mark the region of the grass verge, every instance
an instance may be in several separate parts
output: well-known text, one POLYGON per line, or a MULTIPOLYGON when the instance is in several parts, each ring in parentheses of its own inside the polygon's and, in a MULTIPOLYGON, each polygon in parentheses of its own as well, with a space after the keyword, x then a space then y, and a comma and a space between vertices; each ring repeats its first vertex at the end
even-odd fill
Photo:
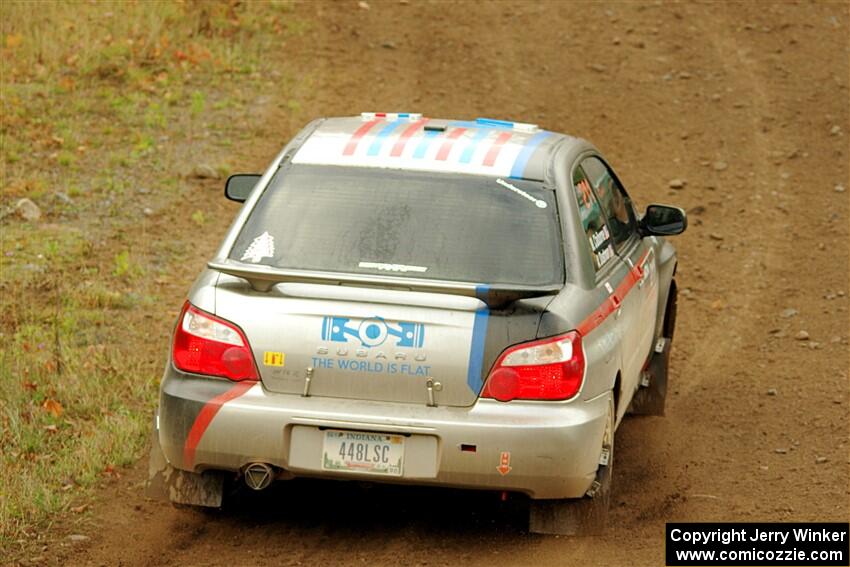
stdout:
POLYGON ((256 95, 273 87, 283 113, 298 122, 298 100, 308 86, 267 57, 304 29, 286 2, 3 2, 0 6, 0 71, 2 197, 0 201, 0 412, 0 548, 35 541, 59 512, 84 513, 90 489, 119 475, 121 467, 138 460, 145 443, 172 321, 189 281, 219 238, 217 222, 234 211, 214 207, 232 158, 251 155, 251 136, 263 131, 266 98, 256 95), (32 201, 41 211, 39 219, 23 220, 17 207, 22 198, 32 201))

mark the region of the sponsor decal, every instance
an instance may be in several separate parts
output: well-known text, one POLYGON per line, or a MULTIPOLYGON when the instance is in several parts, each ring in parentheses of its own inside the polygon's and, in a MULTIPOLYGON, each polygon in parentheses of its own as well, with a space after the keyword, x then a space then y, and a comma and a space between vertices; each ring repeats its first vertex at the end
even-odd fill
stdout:
POLYGON ((510 183, 500 178, 496 179, 496 183, 508 189, 530 201, 535 204, 539 208, 547 208, 547 204, 544 200, 537 199, 528 193, 522 190, 510 183))
POLYGON ((500 455, 500 464, 496 467, 498 472, 503 476, 507 475, 512 469, 511 465, 510 467, 511 456, 510 452, 504 451, 500 455))
MULTIPOLYGON (((336 358, 329 356, 312 356, 312 367, 364 373, 398 374, 412 376, 430 376, 431 366, 420 364, 426 360, 424 353, 413 351, 414 363, 406 362, 408 355, 402 350, 391 353, 393 361, 389 360, 387 353, 377 347, 404 349, 419 349, 424 345, 425 324, 403 321, 389 322, 378 316, 362 320, 348 317, 325 316, 322 323, 321 338, 326 341, 346 344, 335 348, 336 358)), ((319 347, 316 354, 323 355, 331 354, 327 347, 319 347)))
POLYGON ((266 231, 262 234, 254 239, 241 257, 241 261, 249 260, 253 263, 258 263, 264 258, 269 257, 273 257, 275 252, 274 237, 266 231))
POLYGON ((281 352, 265 351, 263 357, 263 362, 265 366, 283 367, 285 364, 285 353, 281 352))
POLYGON ((322 340, 334 342, 345 342, 354 341, 367 348, 380 346, 390 339, 392 346, 406 348, 420 348, 424 345, 425 326, 419 323, 400 321, 396 323, 389 323, 380 317, 373 317, 369 319, 359 320, 346 317, 327 316, 323 318, 322 331, 322 340))

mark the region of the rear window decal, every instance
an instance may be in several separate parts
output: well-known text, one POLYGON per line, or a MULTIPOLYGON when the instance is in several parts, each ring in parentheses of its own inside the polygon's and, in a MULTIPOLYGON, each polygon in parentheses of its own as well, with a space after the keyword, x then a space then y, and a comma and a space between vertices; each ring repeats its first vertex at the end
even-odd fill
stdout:
POLYGON ((591 208, 593 205, 593 201, 591 189, 587 179, 583 179, 576 185, 576 189, 580 192, 581 196, 580 203, 584 208, 591 208))
POLYGON ((591 246, 594 251, 598 252, 604 243, 605 243, 609 240, 610 236, 607 225, 603 225, 601 230, 597 231, 590 236, 590 242, 591 246))
POLYGON ((249 260, 254 263, 258 263, 264 258, 274 256, 275 247, 274 242, 274 237, 266 231, 262 234, 254 239, 241 257, 241 261, 249 260))
POLYGON ((429 267, 421 266, 385 263, 373 262, 365 262, 361 261, 357 266, 361 268, 373 269, 385 271, 400 272, 404 273, 411 272, 423 273, 427 271, 429 267))
POLYGON ((548 206, 546 202, 542 200, 537 199, 528 193, 522 190, 501 178, 497 178, 496 181, 498 184, 512 191, 534 203, 539 208, 544 209, 548 206))

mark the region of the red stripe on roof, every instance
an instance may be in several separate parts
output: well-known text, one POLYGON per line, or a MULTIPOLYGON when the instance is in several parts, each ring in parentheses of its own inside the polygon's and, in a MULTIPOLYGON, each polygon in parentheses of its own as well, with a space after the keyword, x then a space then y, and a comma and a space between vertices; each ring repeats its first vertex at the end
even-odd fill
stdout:
POLYGON ((236 382, 233 387, 208 401, 203 407, 196 418, 189 432, 184 446, 183 459, 183 464, 184 468, 193 468, 196 449, 200 442, 206 430, 217 413, 224 404, 241 396, 258 382, 253 381, 236 382))
POLYGON ((381 121, 377 120, 373 120, 365 123, 358 128, 352 135, 347 144, 342 154, 348 156, 354 154, 359 142, 371 128, 381 121))
POLYGON ((456 128, 449 133, 446 137, 446 139, 436 155, 436 159, 440 161, 445 161, 448 157, 449 154, 456 139, 460 137, 468 128, 456 128))
POLYGON ((483 165, 488 166, 493 166, 502 148, 505 144, 512 136, 512 132, 502 132, 495 140, 484 158, 483 165))
POLYGON ((403 131, 399 138, 394 145, 390 154, 391 157, 397 157, 401 156, 408 141, 418 129, 430 120, 426 118, 413 123, 403 131))
POLYGON ((578 325, 576 330, 583 336, 585 336, 603 323, 607 316, 617 310, 626 296, 643 275, 643 263, 647 259, 649 252, 647 251, 633 268, 629 272, 623 280, 606 301, 595 310, 584 320, 578 325))

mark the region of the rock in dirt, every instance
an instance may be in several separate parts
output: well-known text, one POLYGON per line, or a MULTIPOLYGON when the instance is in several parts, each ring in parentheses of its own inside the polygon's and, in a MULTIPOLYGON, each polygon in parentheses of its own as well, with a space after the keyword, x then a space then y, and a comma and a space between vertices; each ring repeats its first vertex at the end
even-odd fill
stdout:
POLYGON ((815 459, 815 463, 818 464, 823 464, 828 462, 828 458, 824 457, 818 457, 815 459))
POLYGON ((788 308, 783 310, 779 315, 783 318, 791 318, 799 314, 799 311, 793 308, 788 308))
POLYGON ((63 192, 59 191, 54 193, 55 199, 67 205, 74 203, 70 196, 63 192))
POLYGON ((713 164, 713 168, 717 171, 723 171, 727 169, 728 168, 728 164, 724 161, 718 161, 713 164))
POLYGON ((684 188, 687 182, 682 179, 677 178, 670 180, 668 184, 670 188, 679 190, 684 188))
POLYGON ((840 193, 846 192, 844 191, 846 190, 845 187, 841 184, 837 184, 836 186, 835 184, 834 191, 840 193))
POLYGON ((778 393, 776 388, 769 388, 767 391, 767 395, 770 396, 776 396, 777 394, 778 393))
POLYGON ((213 167, 207 164, 197 164, 192 171, 192 175, 196 178, 205 179, 219 179, 220 176, 217 170, 213 167))
POLYGON ((68 536, 68 539, 73 542, 82 542, 91 539, 87 536, 79 534, 73 534, 68 536))
POLYGON ((16 204, 14 208, 16 214, 24 220, 32 222, 41 219, 41 210, 33 201, 27 198, 21 198, 16 204))
POLYGON ((804 330, 800 330, 795 337, 795 339, 801 341, 805 341, 809 340, 810 336, 808 332, 804 330))

